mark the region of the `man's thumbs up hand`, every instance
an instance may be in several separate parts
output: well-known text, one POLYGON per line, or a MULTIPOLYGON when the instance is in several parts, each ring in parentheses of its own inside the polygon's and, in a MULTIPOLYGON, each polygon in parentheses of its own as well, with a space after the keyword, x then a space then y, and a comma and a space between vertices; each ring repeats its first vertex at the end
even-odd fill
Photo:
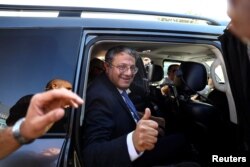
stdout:
POLYGON ((147 108, 146 107, 145 112, 142 118, 140 119, 143 120, 149 120, 150 116, 151 116, 151 112, 149 108, 147 108))
POLYGON ((155 144, 157 141, 158 132, 157 127, 158 129, 158 123, 154 121, 149 119, 151 115, 151 112, 149 108, 146 108, 143 116, 137 124, 135 131, 133 133, 132 137, 134 146, 137 151, 138 152, 142 152, 146 150, 150 150, 154 148, 155 144))

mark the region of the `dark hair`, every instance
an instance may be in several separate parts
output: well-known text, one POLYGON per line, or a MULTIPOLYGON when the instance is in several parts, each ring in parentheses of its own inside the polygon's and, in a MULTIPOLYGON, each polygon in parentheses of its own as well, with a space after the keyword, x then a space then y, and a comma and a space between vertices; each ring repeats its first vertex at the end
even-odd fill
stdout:
POLYGON ((102 59, 97 58, 93 58, 92 60, 91 58, 90 65, 90 73, 92 69, 93 70, 95 68, 96 68, 100 70, 104 70, 104 61, 100 60, 102 59))
POLYGON ((49 90, 53 89, 53 86, 52 85, 57 83, 60 82, 66 82, 70 84, 71 84, 69 81, 61 79, 53 79, 49 81, 46 85, 45 89, 46 91, 49 90))
POLYGON ((120 46, 115 46, 109 49, 106 54, 105 57, 105 62, 110 63, 112 62, 114 57, 118 54, 122 52, 124 52, 131 56, 135 58, 136 61, 138 57, 138 56, 137 52, 134 50, 126 46, 118 45, 120 46))
POLYGON ((167 72, 168 74, 173 71, 174 68, 177 67, 179 68, 179 64, 172 64, 170 65, 169 66, 167 72))

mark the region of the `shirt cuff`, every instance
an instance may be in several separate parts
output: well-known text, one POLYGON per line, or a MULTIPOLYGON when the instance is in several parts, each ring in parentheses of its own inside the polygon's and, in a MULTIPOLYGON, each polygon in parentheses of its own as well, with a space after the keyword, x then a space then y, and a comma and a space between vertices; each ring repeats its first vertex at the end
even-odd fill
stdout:
POLYGON ((132 139, 132 135, 134 132, 135 131, 131 132, 127 135, 127 143, 128 151, 130 158, 131 161, 134 161, 135 160, 143 154, 143 152, 142 152, 138 154, 134 146, 132 139))

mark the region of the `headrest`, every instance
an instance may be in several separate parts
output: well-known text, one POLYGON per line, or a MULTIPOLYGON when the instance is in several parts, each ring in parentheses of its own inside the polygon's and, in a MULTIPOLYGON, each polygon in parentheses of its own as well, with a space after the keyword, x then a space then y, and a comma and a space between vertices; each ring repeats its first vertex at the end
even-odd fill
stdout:
POLYGON ((190 93, 188 94, 194 94, 198 91, 200 91, 204 89, 207 83, 207 72, 205 66, 202 64, 194 62, 182 62, 179 68, 176 72, 176 74, 175 83, 177 88, 183 90, 181 91, 186 91, 190 93))
POLYGON ((154 82, 161 81, 164 75, 163 68, 159 65, 154 64, 150 64, 145 68, 148 68, 148 79, 150 82, 154 82))
POLYGON ((138 67, 138 71, 135 75, 133 82, 131 84, 129 89, 134 93, 137 94, 141 95, 145 95, 149 93, 148 86, 148 82, 145 69, 144 70, 144 65, 142 60, 139 56, 136 62, 136 66, 138 67))

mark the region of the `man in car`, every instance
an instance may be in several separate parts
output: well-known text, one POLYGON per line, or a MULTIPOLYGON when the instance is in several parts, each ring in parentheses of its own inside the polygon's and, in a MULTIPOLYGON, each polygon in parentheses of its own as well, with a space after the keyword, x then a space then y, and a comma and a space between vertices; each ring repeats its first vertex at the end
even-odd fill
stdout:
POLYGON ((73 107, 78 107, 78 105, 82 104, 83 100, 71 91, 62 88, 48 91, 43 93, 39 93, 33 96, 30 103, 27 114, 24 119, 22 119, 16 123, 13 127, 8 127, 0 131, 0 159, 5 157, 19 148, 23 144, 31 143, 34 139, 39 137, 46 133, 49 128, 52 124, 61 119, 64 115, 64 106, 69 105, 73 107))
POLYGON ((83 161, 87 167, 91 167, 96 166, 100 167, 115 166, 125 167, 130 166, 147 166, 162 165, 173 162, 182 156, 178 153, 185 151, 186 146, 185 139, 182 135, 171 135, 158 138, 158 123, 149 119, 151 115, 150 109, 146 108, 144 114, 141 119, 138 116, 134 106, 127 96, 127 91, 134 78, 135 75, 138 70, 135 64, 136 64, 137 52, 125 46, 117 46, 108 50, 105 56, 105 73, 95 79, 89 87, 86 96, 86 109, 85 118, 83 124, 83 136, 84 140, 83 147, 83 161))
POLYGON ((162 84, 160 85, 162 85, 161 90, 162 95, 168 95, 170 90, 169 87, 169 85, 174 84, 174 82, 175 74, 179 67, 179 64, 173 64, 169 65, 167 72, 168 77, 164 78, 164 80, 162 84))

